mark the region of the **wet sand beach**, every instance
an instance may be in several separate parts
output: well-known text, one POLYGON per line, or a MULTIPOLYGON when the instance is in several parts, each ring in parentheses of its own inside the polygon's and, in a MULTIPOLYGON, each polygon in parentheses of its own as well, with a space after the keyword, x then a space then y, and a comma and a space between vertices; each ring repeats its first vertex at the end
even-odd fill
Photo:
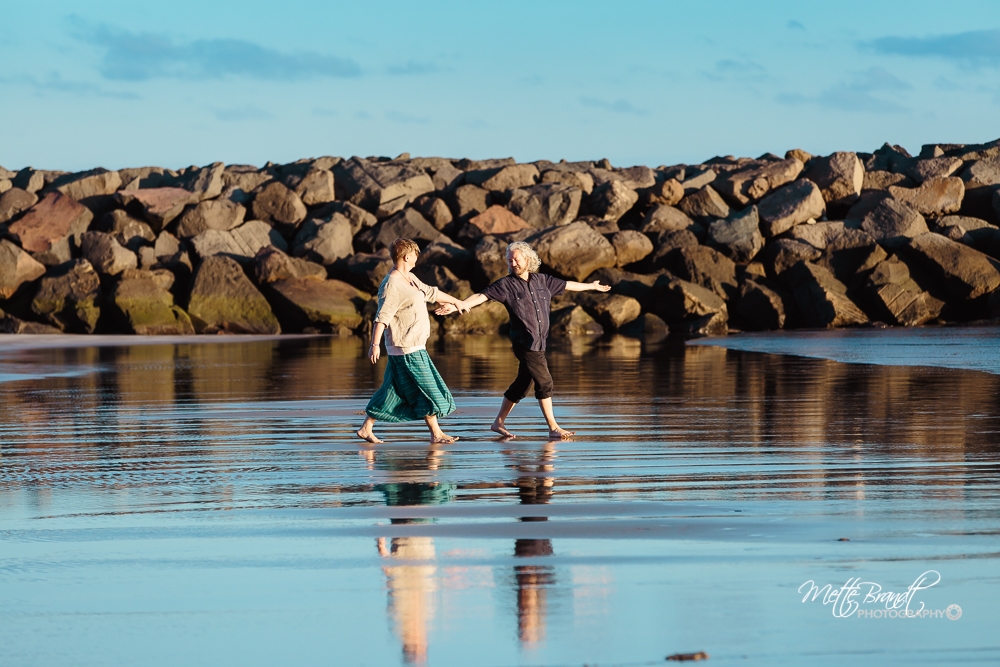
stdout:
POLYGON ((1000 646, 992 637, 1000 560, 1000 380, 991 330, 944 328, 733 336, 695 345, 618 338, 557 344, 549 353, 559 422, 578 434, 571 442, 548 442, 538 406, 526 400, 508 421, 518 439, 500 443, 487 428, 517 367, 505 338, 482 336, 438 340, 428 348, 460 409, 441 423, 459 442, 430 447, 422 424, 377 424, 385 445, 367 446, 354 436, 366 401, 380 383, 384 361, 372 368, 358 339, 119 339, 69 347, 40 347, 21 337, 0 337, 0 640, 6 665, 192 664, 658 665, 669 654, 706 651, 712 664, 997 664, 1000 646), (911 608, 935 612, 907 619, 863 598, 872 585, 903 593, 927 571, 939 572, 940 582, 912 594, 911 608), (840 587, 856 578, 866 583, 857 609, 803 600, 803 582, 840 587), (957 603, 957 621, 943 613, 957 603))

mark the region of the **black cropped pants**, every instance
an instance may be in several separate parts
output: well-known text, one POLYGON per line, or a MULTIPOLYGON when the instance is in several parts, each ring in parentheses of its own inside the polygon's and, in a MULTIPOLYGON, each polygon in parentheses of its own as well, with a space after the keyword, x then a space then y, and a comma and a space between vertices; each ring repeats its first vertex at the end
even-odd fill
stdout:
POLYGON ((535 391, 535 397, 539 400, 552 397, 553 383, 548 367, 544 351, 533 351, 515 344, 513 348, 513 353, 519 362, 518 373, 514 381, 503 396, 512 402, 517 403, 527 396, 532 383, 534 383, 535 391))

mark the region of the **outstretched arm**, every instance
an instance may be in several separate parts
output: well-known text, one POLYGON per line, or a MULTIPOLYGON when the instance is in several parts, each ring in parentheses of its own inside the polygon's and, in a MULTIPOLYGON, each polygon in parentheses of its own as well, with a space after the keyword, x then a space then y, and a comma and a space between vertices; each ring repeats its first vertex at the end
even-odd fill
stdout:
POLYGON ((489 300, 485 295, 478 293, 472 295, 466 299, 455 303, 446 303, 434 311, 439 315, 447 315, 456 312, 464 312, 489 300))
POLYGON ((590 283, 582 283, 571 281, 567 281, 565 289, 567 291, 593 291, 608 292, 611 288, 610 286, 601 284, 599 281, 594 281, 590 283))
POLYGON ((457 308, 459 312, 466 312, 469 308, 464 301, 442 291, 438 290, 436 297, 436 303, 442 306, 451 305, 457 308))

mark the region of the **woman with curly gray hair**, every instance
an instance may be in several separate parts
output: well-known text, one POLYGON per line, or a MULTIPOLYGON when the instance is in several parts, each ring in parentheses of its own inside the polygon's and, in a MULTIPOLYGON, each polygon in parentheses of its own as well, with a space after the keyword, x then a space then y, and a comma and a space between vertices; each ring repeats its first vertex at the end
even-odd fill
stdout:
POLYGON ((566 291, 609 291, 610 287, 599 282, 583 283, 563 280, 554 276, 538 273, 541 263, 537 254, 531 246, 523 241, 509 244, 506 252, 509 274, 493 283, 481 292, 470 296, 459 304, 445 304, 435 312, 442 315, 470 309, 492 299, 506 306, 510 319, 510 334, 513 352, 519 362, 517 376, 506 392, 498 414, 490 429, 509 439, 516 436, 505 427, 505 421, 514 406, 527 395, 532 384, 549 429, 550 439, 566 439, 574 434, 560 427, 554 417, 551 398, 553 386, 545 355, 552 298, 566 291))

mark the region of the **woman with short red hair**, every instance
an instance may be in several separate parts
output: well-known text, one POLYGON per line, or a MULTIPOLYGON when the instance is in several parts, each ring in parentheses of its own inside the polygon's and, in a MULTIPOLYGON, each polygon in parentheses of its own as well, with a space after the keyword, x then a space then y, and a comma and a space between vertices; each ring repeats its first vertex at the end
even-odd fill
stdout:
POLYGON ((460 309, 462 301, 424 283, 411 273, 419 254, 419 247, 411 239, 395 239, 389 247, 394 266, 379 285, 378 304, 368 358, 376 364, 380 356, 380 341, 384 331, 388 360, 382 385, 366 406, 366 421, 357 432, 358 436, 371 443, 384 442, 374 435, 373 426, 377 420, 399 422, 423 419, 430 430, 432 443, 451 443, 458 439, 443 432, 438 423, 438 417, 446 416, 456 409, 452 395, 426 352, 426 342, 430 334, 430 321, 425 303, 451 304, 460 309))

